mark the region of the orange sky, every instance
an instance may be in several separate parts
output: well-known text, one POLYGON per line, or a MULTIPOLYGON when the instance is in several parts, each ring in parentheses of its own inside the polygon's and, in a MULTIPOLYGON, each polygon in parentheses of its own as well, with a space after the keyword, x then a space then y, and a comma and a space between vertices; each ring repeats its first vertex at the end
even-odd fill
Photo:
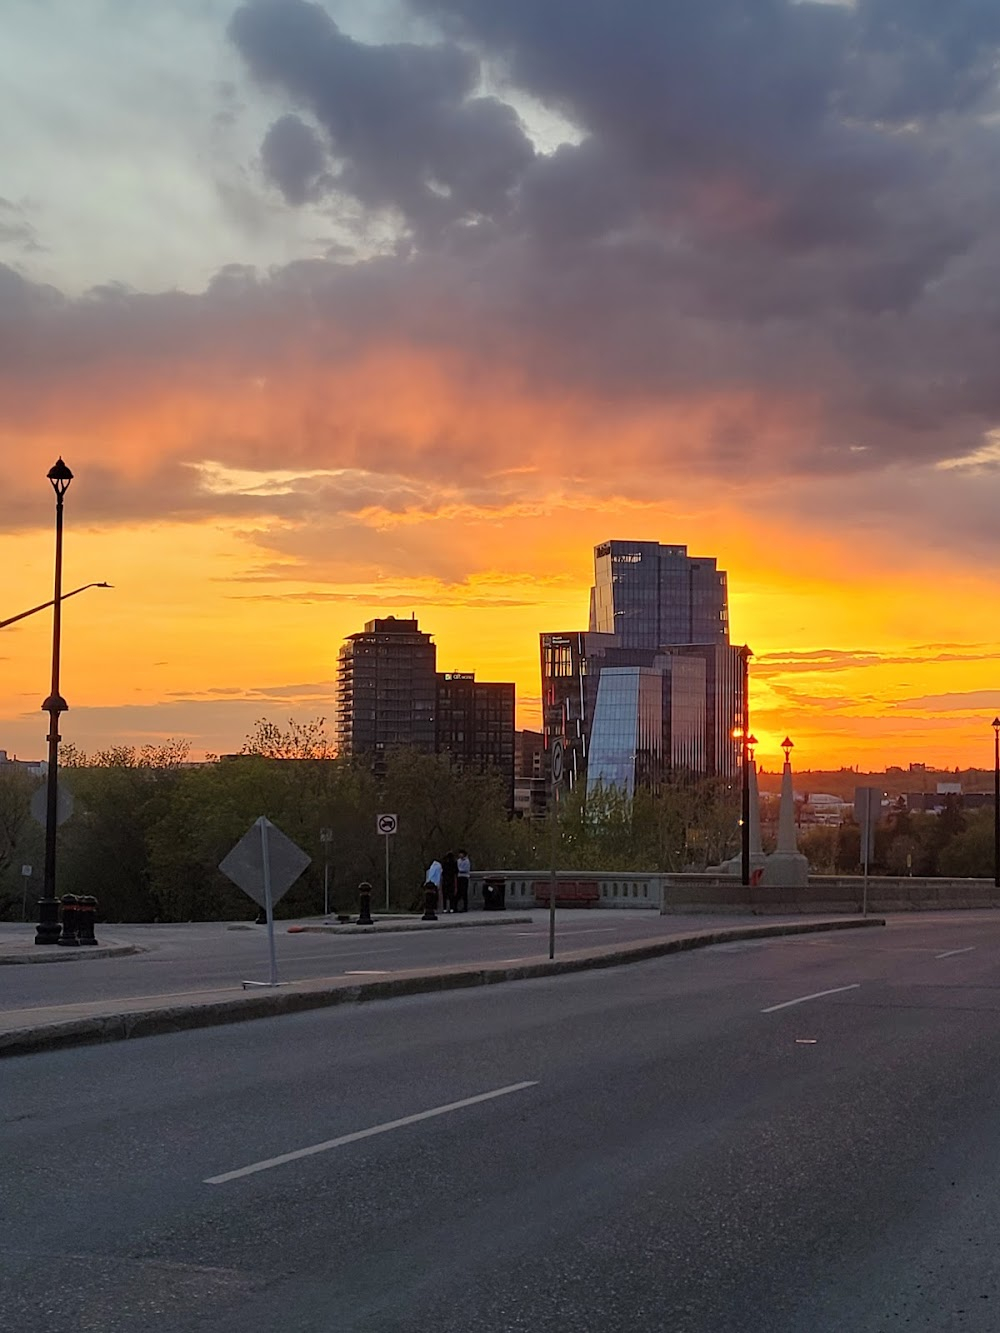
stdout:
MULTIPOLYGON (((537 635, 541 629, 585 628, 592 544, 610 537, 687 541, 693 553, 714 554, 729 571, 733 638, 753 647, 753 726, 764 766, 778 763, 781 736, 791 733, 800 767, 926 762, 944 766, 989 765, 992 736, 988 723, 1000 705, 996 682, 997 644, 982 633, 983 609, 994 595, 990 580, 913 569, 903 585, 893 565, 879 553, 858 563, 853 545, 801 529, 770 543, 767 523, 730 505, 678 511, 664 503, 575 501, 564 493, 509 512, 465 507, 432 514, 365 512, 362 521, 375 551, 404 534, 406 543, 388 571, 358 569, 346 552, 344 581, 337 578, 337 546, 279 556, 286 573, 259 574, 271 528, 218 520, 82 526, 73 509, 83 507, 90 478, 73 456, 77 477, 67 498, 66 587, 106 577, 115 589, 88 591, 65 606, 63 691, 71 705, 62 734, 84 748, 182 735, 192 740, 195 752, 233 750, 256 718, 332 716, 331 684, 339 641, 375 614, 414 612, 436 639, 441 669, 474 670, 481 678, 517 681, 520 726, 538 725, 537 635), (467 553, 467 577, 451 580, 421 572, 421 553, 442 547, 467 553), (412 553, 412 573, 399 566, 412 553)), ((38 706, 46 693, 51 622, 44 614, 4 631, 0 684, 0 745, 24 757, 41 757, 46 727, 38 706)), ((0 538, 2 610, 10 614, 49 595, 52 536, 46 529, 0 538)))

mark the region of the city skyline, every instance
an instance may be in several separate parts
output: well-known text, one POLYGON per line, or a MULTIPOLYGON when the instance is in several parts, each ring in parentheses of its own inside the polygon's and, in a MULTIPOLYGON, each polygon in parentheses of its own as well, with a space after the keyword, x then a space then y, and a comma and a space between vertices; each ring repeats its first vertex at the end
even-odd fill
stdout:
MULTIPOLYGON (((107 579, 115 590, 85 593, 64 608, 62 736, 83 748, 188 736, 196 753, 233 751, 259 716, 333 719, 336 653, 343 638, 373 616, 416 614, 452 668, 517 684, 519 726, 539 727, 537 633, 552 625, 585 625, 593 546, 625 536, 712 552, 729 577, 730 642, 752 647, 751 714, 762 763, 774 768, 787 730, 802 766, 988 765, 999 698, 995 514, 1000 504, 1000 404, 995 401, 995 156, 1000 143, 990 75, 1000 36, 986 10, 897 4, 884 31, 860 5, 777 2, 733 34, 727 4, 598 6, 576 15, 577 41, 564 42, 562 6, 486 6, 470 0, 178 0, 121 10, 96 0, 9 0, 0 63, 0 136, 6 168, 0 220, 0 620, 52 595, 52 497, 44 475, 61 452, 76 477, 66 497, 66 587, 107 579), (620 60, 594 65, 592 51, 617 50, 620 60)), ((44 613, 1 631, 0 749, 42 758, 50 622, 44 613)))

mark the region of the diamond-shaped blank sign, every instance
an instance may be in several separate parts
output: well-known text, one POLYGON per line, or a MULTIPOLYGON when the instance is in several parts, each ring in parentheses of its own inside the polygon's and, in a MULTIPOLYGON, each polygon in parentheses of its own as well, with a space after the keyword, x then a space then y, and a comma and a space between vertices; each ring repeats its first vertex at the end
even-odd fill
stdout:
MULTIPOLYGON (((47 825, 47 786, 44 782, 35 792, 30 803, 30 812, 35 821, 43 827, 47 825)), ((59 826, 72 816, 74 805, 73 794, 60 783, 57 783, 57 805, 56 822, 59 826)))
POLYGON ((261 816, 220 863, 219 869, 261 907, 266 907, 266 896, 264 882, 264 846, 266 841, 272 904, 276 903, 299 877, 311 861, 310 857, 265 817, 261 816))

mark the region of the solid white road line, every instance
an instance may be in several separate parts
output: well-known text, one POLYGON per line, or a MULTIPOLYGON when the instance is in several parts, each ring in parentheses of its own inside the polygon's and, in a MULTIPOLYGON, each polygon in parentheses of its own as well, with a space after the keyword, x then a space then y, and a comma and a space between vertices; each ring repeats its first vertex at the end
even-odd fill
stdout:
POLYGON ((525 1081, 471 1097, 345 1135, 268 1159, 206 1179, 203 1183, 218 1185, 303 1158, 315 1155, 358 1141, 396 1129, 520 1091, 537 1085, 537 1081, 525 1081))
POLYGON ((777 1004, 761 1010, 761 1014, 768 1014, 812 1000, 847 991, 860 988, 860 983, 848 985, 810 994, 777 1004))
POLYGON ((972 951, 977 947, 975 946, 967 946, 967 947, 946 951, 935 955, 935 959, 938 960, 947 958, 972 951))

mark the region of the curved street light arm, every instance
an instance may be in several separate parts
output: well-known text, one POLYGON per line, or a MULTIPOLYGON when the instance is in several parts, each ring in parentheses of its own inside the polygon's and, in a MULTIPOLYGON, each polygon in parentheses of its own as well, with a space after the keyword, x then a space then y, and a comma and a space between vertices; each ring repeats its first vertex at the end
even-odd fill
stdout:
MULTIPOLYGON (((7 619, 0 621, 0 628, 3 628, 43 610, 55 605, 55 598, 43 603, 7 619)), ((62 595, 59 600, 63 601, 85 590, 95 587, 110 588, 114 586, 106 582, 92 582, 75 589, 62 595)))

